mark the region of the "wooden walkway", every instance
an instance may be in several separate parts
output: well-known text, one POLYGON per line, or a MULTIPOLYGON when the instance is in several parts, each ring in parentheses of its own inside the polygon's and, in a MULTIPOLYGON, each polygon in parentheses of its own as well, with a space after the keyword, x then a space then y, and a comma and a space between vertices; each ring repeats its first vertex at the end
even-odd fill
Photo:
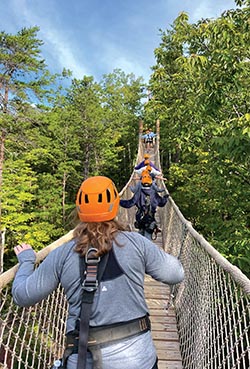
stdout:
MULTIPOLYGON (((176 322, 175 312, 173 307, 170 307, 168 311, 165 310, 170 294, 170 287, 160 282, 153 280, 150 276, 145 276, 145 295, 150 312, 150 316, 152 325, 152 333, 159 360, 158 365, 159 369, 182 369, 182 363, 179 344, 179 340, 176 322)), ((160 247, 162 247, 162 240, 159 234, 155 243, 160 247)))
MULTIPOLYGON (((170 307, 168 311, 165 309, 170 296, 170 287, 167 285, 157 281, 146 275, 145 280, 145 296, 150 313, 150 317, 152 325, 152 333, 159 360, 158 365, 158 369, 183 369, 180 351, 179 340, 177 328, 175 312, 173 307, 170 307)), ((154 242, 158 247, 162 248, 162 240, 161 233, 158 233, 158 237, 154 242)), ((154 163, 156 153, 154 149, 149 150, 150 158, 154 163)), ((156 211, 156 220, 160 227, 160 220, 156 211)), ((134 212, 134 216, 136 211, 135 207, 130 209, 130 212, 134 212)), ((133 226, 133 221, 130 228, 136 231, 133 226)))

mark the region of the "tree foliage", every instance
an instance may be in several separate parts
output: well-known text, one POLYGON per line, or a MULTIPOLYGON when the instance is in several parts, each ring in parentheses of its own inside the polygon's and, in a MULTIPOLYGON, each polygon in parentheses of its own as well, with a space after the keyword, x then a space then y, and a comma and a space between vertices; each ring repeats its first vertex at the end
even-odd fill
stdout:
POLYGON ((91 175, 106 175, 112 178, 120 189, 127 182, 134 164, 138 141, 138 121, 141 116, 149 124, 159 118, 161 123, 161 155, 164 174, 169 178, 169 190, 184 214, 205 237, 226 257, 241 268, 246 274, 250 274, 248 258, 249 251, 249 186, 250 182, 249 143, 250 132, 249 79, 250 65, 249 0, 237 0, 238 9, 225 11, 218 19, 202 19, 194 24, 190 23, 187 13, 180 13, 169 30, 161 31, 161 42, 155 50, 156 63, 153 67, 149 87, 152 97, 143 107, 144 87, 143 80, 118 69, 106 75, 98 82, 91 76, 67 81, 67 89, 64 88, 64 79, 71 76, 70 71, 64 70, 61 76, 53 76, 48 71, 40 49, 43 42, 37 36, 39 28, 22 29, 16 36, 0 32, 0 192, 1 230, 4 234, 6 255, 11 262, 12 248, 17 242, 26 241, 38 249, 57 238, 72 226, 69 222, 69 215, 74 207, 76 192, 82 180, 91 175))
MULTIPOLYGON (((5 248, 6 259, 5 268, 10 264, 13 246, 22 240, 31 243, 37 250, 60 236, 71 227, 69 215, 75 207, 75 196, 81 182, 90 175, 109 175, 117 184, 118 188, 123 186, 129 177, 137 149, 138 133, 138 117, 141 107, 142 79, 117 70, 107 75, 98 83, 90 76, 85 76, 80 80, 73 79, 65 91, 60 84, 56 86, 56 80, 60 76, 52 76, 46 69, 45 62, 41 57, 40 47, 43 42, 37 38, 38 27, 23 29, 16 35, 1 34, 0 91, 1 95, 0 105, 1 147, 1 216, 2 244, 5 248)), ((62 71, 61 82, 70 75, 69 71, 62 71)))
POLYGON ((189 23, 187 14, 181 13, 174 22, 172 29, 161 32, 161 44, 155 51, 156 62, 150 82, 150 88, 154 98, 146 105, 146 114, 154 114, 161 119, 161 146, 163 161, 163 166, 169 177, 169 188, 186 217, 192 220, 196 228, 225 256, 235 263, 248 274, 250 273, 248 258, 250 249, 249 242, 249 204, 250 164, 249 157, 250 115, 249 92, 250 52, 249 6, 226 11, 217 19, 203 19, 193 25, 189 23))

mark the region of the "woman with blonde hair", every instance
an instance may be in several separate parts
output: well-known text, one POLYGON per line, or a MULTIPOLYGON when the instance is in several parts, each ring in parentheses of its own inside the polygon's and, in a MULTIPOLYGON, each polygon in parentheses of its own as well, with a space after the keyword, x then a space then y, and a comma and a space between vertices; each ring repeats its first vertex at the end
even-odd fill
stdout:
POLYGON ((178 259, 160 249, 153 243, 136 232, 126 231, 123 225, 115 219, 118 212, 120 199, 117 189, 111 179, 101 176, 96 176, 88 179, 83 182, 77 194, 76 207, 79 219, 79 223, 74 230, 74 238, 51 252, 35 271, 35 254, 30 245, 24 244, 15 247, 15 252, 19 261, 19 268, 14 281, 12 291, 15 302, 21 306, 31 306, 45 298, 61 283, 64 289, 68 303, 68 315, 66 329, 68 355, 63 367, 69 369, 83 368, 92 369, 157 369, 157 356, 150 329, 149 311, 144 296, 143 286, 145 273, 160 281, 171 285, 181 282, 184 277, 183 269, 178 259), (88 268, 83 283, 81 275, 81 266, 83 257, 87 260, 89 252, 94 250, 94 258, 100 258, 100 267, 105 258, 105 264, 91 306, 89 326, 89 339, 87 357, 81 362, 82 353, 79 341, 79 332, 85 312, 81 306, 84 293, 82 287, 88 278, 88 268), (95 348, 95 341, 99 343, 95 348))

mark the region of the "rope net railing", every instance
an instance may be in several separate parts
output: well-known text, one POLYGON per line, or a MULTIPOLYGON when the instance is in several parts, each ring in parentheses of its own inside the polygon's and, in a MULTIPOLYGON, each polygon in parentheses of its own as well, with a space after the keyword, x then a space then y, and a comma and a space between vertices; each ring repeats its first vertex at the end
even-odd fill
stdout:
MULTIPOLYGON (((163 246, 166 251, 180 258, 185 270, 185 280, 179 285, 173 288, 171 294, 173 295, 177 321, 183 367, 185 369, 250 369, 250 335, 249 331, 250 325, 250 280, 236 267, 231 264, 200 235, 184 217, 171 197, 164 208, 159 208, 158 211, 163 232, 163 246)), ((160 169, 159 149, 155 156, 155 163, 160 169)))
MULTIPOLYGON (((176 313, 183 367, 185 369, 235 369, 250 369, 250 363, 249 327, 250 323, 250 280, 237 268, 231 264, 221 255, 199 234, 193 229, 191 225, 183 216, 171 197, 165 207, 157 209, 157 213, 162 231, 163 246, 166 251, 180 258, 185 270, 185 280, 179 285, 172 288, 171 292, 176 313)), ((14 304, 11 294, 11 285, 17 266, 0 275, 0 369, 49 369, 54 360, 62 356, 64 346, 65 324, 67 313, 67 304, 61 287, 52 293, 48 298, 29 308, 19 308, 14 304)), ((50 251, 72 238, 72 230, 69 233, 37 253, 37 263, 41 262, 50 251)), ((135 208, 128 209, 120 208, 118 217, 133 228, 135 208)), ((120 194, 122 198, 129 198, 133 195, 129 188, 133 181, 133 172, 131 178, 120 194)), ((159 135, 151 159, 160 168, 159 149, 159 135)), ((143 144, 139 142, 138 154, 136 162, 142 161, 144 150, 143 144)), ((160 185, 165 186, 162 181, 160 185)))
POLYGON ((164 222, 167 226, 168 232, 165 236, 165 250, 179 257, 185 269, 185 281, 173 290, 174 300, 180 343, 181 354, 184 368, 193 369, 203 369, 208 368, 249 369, 250 357, 249 335, 250 315, 250 281, 236 268, 229 263, 218 253, 214 250, 210 250, 211 246, 199 236, 197 238, 192 228, 187 222, 182 222, 171 201, 162 216, 166 218, 164 222))
MULTIPOLYGON (((34 306, 27 308, 21 308, 16 306, 13 301, 11 294, 11 283, 15 273, 17 266, 0 275, 0 369, 36 369, 46 369, 50 368, 55 359, 61 357, 64 349, 65 329, 65 325, 67 314, 67 303, 62 288, 60 287, 45 299, 34 306)), ((41 262, 54 248, 58 247, 72 238, 72 230, 69 233, 46 248, 37 253, 37 263, 41 262)))

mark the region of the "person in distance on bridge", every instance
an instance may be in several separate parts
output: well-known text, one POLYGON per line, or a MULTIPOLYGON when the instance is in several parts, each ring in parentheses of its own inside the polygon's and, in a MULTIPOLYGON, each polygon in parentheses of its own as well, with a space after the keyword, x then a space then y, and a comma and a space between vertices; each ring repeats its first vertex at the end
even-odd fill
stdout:
POLYGON ((79 222, 74 231, 72 240, 53 250, 38 267, 34 269, 36 257, 35 253, 30 245, 24 243, 13 248, 19 261, 19 267, 12 286, 12 292, 15 303, 21 306, 31 306, 45 298, 61 284, 65 291, 69 306, 66 326, 67 342, 73 342, 72 346, 68 345, 66 369, 76 369, 78 357, 79 329, 79 323, 82 295, 82 285, 80 265, 92 247, 96 256, 101 258, 100 265, 106 259, 105 267, 95 293, 90 318, 90 337, 94 340, 88 346, 86 369, 100 368, 105 369, 157 369, 157 355, 152 338, 148 308, 145 300, 143 287, 145 273, 157 280, 172 285, 181 282, 184 278, 183 267, 177 258, 165 252, 152 242, 136 232, 127 231, 124 226, 116 218, 119 208, 120 199, 117 189, 111 179, 101 176, 87 178, 81 185, 78 192, 76 202, 76 210, 79 222), (117 335, 121 338, 112 340, 117 335), (97 339, 98 345, 93 344, 97 339))
POLYGON ((153 237, 157 238, 157 234, 160 230, 157 225, 156 219, 155 217, 157 206, 161 207, 165 206, 168 200, 169 195, 160 196, 157 192, 164 192, 166 189, 160 189, 156 184, 152 177, 151 172, 152 168, 148 166, 141 174, 140 181, 135 187, 129 187, 134 194, 131 199, 120 200, 120 205, 125 208, 130 208, 136 205, 137 209, 134 226, 139 229, 139 233, 151 240, 153 237))
POLYGON ((155 140, 157 136, 157 134, 153 132, 151 128, 149 128, 149 136, 151 140, 150 145, 152 147, 154 147, 155 140))
POLYGON ((159 188, 156 183, 155 179, 158 179, 167 180, 167 179, 163 177, 161 172, 156 170, 149 165, 146 166, 138 170, 135 170, 135 173, 140 175, 139 177, 135 177, 132 179, 136 180, 140 180, 141 181, 134 186, 129 187, 132 192, 135 193, 142 187, 142 181, 143 173, 145 173, 144 181, 144 183, 146 179, 147 184, 143 187, 150 187, 157 192, 163 192, 166 190, 163 188, 159 188), (150 175, 152 179, 152 182, 151 179, 147 176, 149 175, 150 175))
POLYGON ((162 179, 163 179, 162 174, 159 170, 155 169, 155 167, 151 166, 149 160, 145 160, 145 166, 144 166, 139 169, 134 169, 135 173, 141 176, 143 172, 148 171, 153 179, 157 178, 162 179))
POLYGON ((150 155, 147 153, 145 153, 144 157, 144 161, 143 159, 139 164, 134 167, 134 170, 139 170, 143 167, 144 167, 149 164, 151 167, 158 171, 160 170, 154 165, 155 164, 151 161, 150 160, 150 155))
POLYGON ((145 149, 148 150, 151 148, 153 148, 154 139, 157 135, 153 132, 151 128, 147 129, 145 134, 141 136, 144 141, 145 145, 145 149))

